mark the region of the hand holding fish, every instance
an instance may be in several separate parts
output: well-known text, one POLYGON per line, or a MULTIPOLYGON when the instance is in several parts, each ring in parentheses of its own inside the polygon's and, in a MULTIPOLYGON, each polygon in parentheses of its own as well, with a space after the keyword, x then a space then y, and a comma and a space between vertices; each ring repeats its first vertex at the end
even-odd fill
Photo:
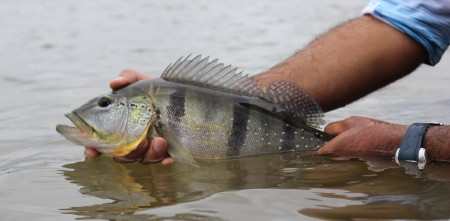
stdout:
MULTIPOLYGON (((411 125, 396 124, 374 119, 363 117, 354 116, 344 120, 331 123, 325 127, 325 132, 337 136, 330 141, 318 150, 318 154, 330 154, 348 157, 369 158, 388 158, 393 157, 400 146, 408 128, 411 125)), ((423 145, 427 152, 428 159, 436 161, 450 161, 450 153, 449 149, 450 143, 448 138, 450 131, 450 126, 445 125, 436 127, 430 127, 424 136, 423 145)))
POLYGON ((325 127, 325 132, 337 136, 317 151, 321 154, 335 154, 341 156, 355 157, 362 158, 366 157, 370 158, 377 157, 392 157, 397 149, 400 145, 407 128, 407 125, 395 124, 379 120, 362 117, 354 116, 344 120, 331 123, 325 127))
MULTIPOLYGON (((163 138, 157 137, 151 141, 150 150, 148 144, 148 140, 146 139, 141 143, 137 149, 128 154, 124 156, 118 157, 114 157, 114 160, 118 162, 133 162, 137 160, 144 164, 159 162, 161 162, 164 166, 173 162, 172 158, 168 157, 166 159, 167 143, 163 138)), ((156 76, 151 75, 147 75, 137 72, 133 70, 126 69, 121 72, 119 76, 111 81, 110 84, 111 89, 117 89, 126 86, 135 82, 141 80, 156 78, 156 76)), ((94 148, 86 147, 84 152, 86 157, 95 158, 99 157, 102 154, 94 148)))

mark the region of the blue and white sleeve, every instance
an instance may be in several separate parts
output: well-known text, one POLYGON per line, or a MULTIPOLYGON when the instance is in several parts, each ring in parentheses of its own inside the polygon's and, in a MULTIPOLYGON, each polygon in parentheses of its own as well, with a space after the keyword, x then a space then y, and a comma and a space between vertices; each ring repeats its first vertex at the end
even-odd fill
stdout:
POLYGON ((428 54, 428 59, 427 64, 432 65, 437 64, 448 47, 450 43, 450 1, 446 0, 371 0, 367 6, 363 9, 363 14, 369 14, 390 25, 400 30, 410 36, 425 48, 428 54))

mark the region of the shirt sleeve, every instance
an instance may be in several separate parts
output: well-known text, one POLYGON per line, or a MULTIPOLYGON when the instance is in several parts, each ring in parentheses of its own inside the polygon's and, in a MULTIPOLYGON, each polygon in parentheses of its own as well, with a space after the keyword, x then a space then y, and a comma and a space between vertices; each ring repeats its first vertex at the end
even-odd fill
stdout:
POLYGON ((450 43, 450 1, 446 0, 371 0, 368 5, 363 9, 363 14, 369 14, 405 33, 414 39, 426 49, 428 56, 427 64, 432 65, 437 64, 448 47, 450 43))

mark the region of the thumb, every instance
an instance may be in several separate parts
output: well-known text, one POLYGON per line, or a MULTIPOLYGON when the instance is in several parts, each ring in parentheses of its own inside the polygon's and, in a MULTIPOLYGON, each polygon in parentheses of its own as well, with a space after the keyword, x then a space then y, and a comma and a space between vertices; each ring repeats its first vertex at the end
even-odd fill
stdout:
POLYGON ((114 89, 118 89, 125 86, 135 82, 139 80, 139 75, 143 75, 133 70, 127 69, 126 69, 121 72, 121 73, 117 78, 113 79, 110 83, 110 88, 114 89))

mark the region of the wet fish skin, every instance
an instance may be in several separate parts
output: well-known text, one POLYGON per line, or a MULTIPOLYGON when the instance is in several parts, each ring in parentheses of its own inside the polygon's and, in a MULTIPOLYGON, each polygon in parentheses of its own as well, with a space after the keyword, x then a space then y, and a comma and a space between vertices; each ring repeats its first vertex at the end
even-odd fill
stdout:
POLYGON ((166 69, 160 79, 144 80, 91 100, 71 113, 71 119, 78 129, 58 124, 57 129, 63 136, 77 144, 94 147, 103 152, 118 156, 124 155, 134 150, 145 137, 163 136, 169 143, 169 153, 175 160, 196 165, 195 159, 222 159, 253 155, 295 151, 315 150, 333 137, 313 127, 322 123, 320 106, 305 91, 294 84, 282 81, 262 88, 251 78, 238 73, 235 68, 218 63, 217 59, 209 62, 208 58, 198 56, 192 59, 182 58, 166 69))

